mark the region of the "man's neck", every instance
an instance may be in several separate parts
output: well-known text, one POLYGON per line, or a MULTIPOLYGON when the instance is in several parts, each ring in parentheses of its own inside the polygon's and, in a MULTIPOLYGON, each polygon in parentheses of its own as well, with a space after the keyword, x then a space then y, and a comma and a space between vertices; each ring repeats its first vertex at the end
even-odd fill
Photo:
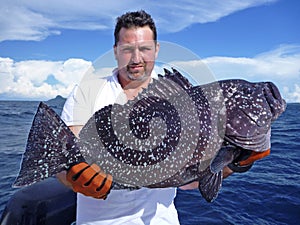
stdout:
POLYGON ((137 80, 129 81, 124 81, 120 80, 119 75, 118 77, 119 83, 120 83, 123 89, 125 94, 126 94, 128 100, 131 100, 135 98, 142 89, 147 88, 148 84, 150 83, 152 79, 150 75, 146 80, 141 81, 137 80))

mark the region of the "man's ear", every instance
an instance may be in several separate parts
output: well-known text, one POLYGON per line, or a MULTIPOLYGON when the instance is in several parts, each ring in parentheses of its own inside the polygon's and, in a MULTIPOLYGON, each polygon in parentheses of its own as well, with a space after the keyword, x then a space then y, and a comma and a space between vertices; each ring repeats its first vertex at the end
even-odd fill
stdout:
POLYGON ((156 44, 155 55, 155 60, 158 56, 158 55, 160 48, 160 43, 157 42, 156 44))
POLYGON ((115 60, 117 60, 117 46, 115 45, 113 45, 114 53, 115 60))

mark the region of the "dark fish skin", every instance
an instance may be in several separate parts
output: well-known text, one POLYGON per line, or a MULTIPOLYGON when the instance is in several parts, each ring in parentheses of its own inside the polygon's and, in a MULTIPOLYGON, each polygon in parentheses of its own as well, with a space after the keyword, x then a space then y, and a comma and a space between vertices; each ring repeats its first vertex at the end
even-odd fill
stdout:
POLYGON ((32 124, 28 137, 26 148, 26 150, 23 155, 21 169, 17 178, 13 186, 15 187, 26 186, 52 176, 62 171, 67 169, 67 165, 71 165, 75 163, 83 160, 83 158, 76 143, 76 138, 70 130, 56 113, 53 109, 49 108, 46 104, 41 102, 39 105, 32 124))
POLYGON ((80 139, 76 138, 56 113, 44 103, 40 103, 28 136, 26 150, 23 156, 20 172, 13 186, 18 187, 29 185, 52 176, 59 172, 67 169, 75 163, 85 160, 90 163, 98 163, 103 170, 112 174, 115 182, 114 189, 125 188, 134 188, 142 186, 152 188, 177 187, 195 181, 199 181, 199 189, 203 197, 211 203, 217 196, 222 184, 222 168, 234 160, 242 149, 261 152, 270 148, 270 134, 271 124, 285 110, 286 104, 276 86, 270 82, 251 83, 244 80, 225 80, 198 86, 194 86, 176 70, 171 71, 165 70, 165 76, 159 75, 158 81, 154 81, 133 101, 129 101, 124 105, 115 104, 105 107, 94 114, 80 132, 80 139), (155 144, 157 136, 160 142, 155 144), (155 136, 151 133, 154 128, 155 136), (131 136, 136 137, 132 142, 131 136))

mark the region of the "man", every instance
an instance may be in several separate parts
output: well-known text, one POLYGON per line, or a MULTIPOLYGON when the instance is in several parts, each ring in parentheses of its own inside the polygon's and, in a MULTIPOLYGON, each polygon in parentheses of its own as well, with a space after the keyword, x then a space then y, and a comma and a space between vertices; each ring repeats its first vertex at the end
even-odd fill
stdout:
MULTIPOLYGON (((141 90, 147 86, 156 75, 153 70, 155 61, 159 51, 159 43, 157 43, 157 37, 156 28, 151 16, 144 11, 139 11, 135 12, 130 12, 118 17, 114 35, 115 40, 114 47, 114 53, 117 64, 117 68, 111 76, 83 83, 73 92, 66 102, 61 116, 77 137, 81 129, 94 112, 106 106, 115 102, 119 96, 124 95, 127 100, 135 98, 141 90)), ((77 199, 77 219, 76 224, 99 224, 103 225, 108 224, 131 224, 157 224, 161 225, 168 224, 179 224, 178 216, 173 201, 176 195, 176 188, 151 189, 145 188, 141 188, 137 190, 111 190, 113 178, 109 174, 105 174, 96 164, 90 165, 84 162, 75 165, 66 173, 58 174, 58 178, 65 184, 71 187, 74 191, 78 192, 77 199)), ((198 188, 198 183, 194 182, 181 188, 184 189, 198 188)), ((224 177, 231 175, 232 171, 227 166, 224 170, 224 177)))
MULTIPOLYGON (((112 76, 108 77, 105 81, 101 81, 102 85, 96 98, 88 96, 95 99, 95 106, 86 117, 80 122, 74 122, 72 117, 75 105, 83 103, 78 96, 78 93, 82 92, 82 87, 79 87, 74 95, 69 97, 63 110, 62 117, 75 135, 79 134, 80 130, 88 118, 96 111, 109 104, 113 104, 118 96, 123 92, 128 99, 133 99, 142 89, 146 87, 152 78, 156 76, 153 71, 155 60, 159 51, 159 43, 157 43, 157 35, 155 25, 150 15, 143 11, 127 13, 118 18, 114 33, 115 39, 114 52, 118 67, 114 72, 112 76)), ((77 224, 161 224, 179 224, 177 213, 173 201, 176 194, 176 188, 152 189, 142 188, 134 191, 124 190, 114 190, 108 191, 111 186, 111 178, 106 174, 99 178, 92 179, 91 183, 95 182, 99 187, 105 179, 105 186, 109 187, 102 193, 93 193, 84 190, 72 181, 70 174, 74 175, 88 166, 86 164, 73 166, 66 176, 70 178, 66 180, 63 174, 59 175, 60 180, 72 187, 75 191, 79 191, 77 199, 77 224), (98 199, 99 198, 106 198, 106 200, 98 199)), ((88 174, 92 176, 100 170, 94 165, 85 170, 88 174)), ((78 107, 89 107, 89 104, 78 107)))

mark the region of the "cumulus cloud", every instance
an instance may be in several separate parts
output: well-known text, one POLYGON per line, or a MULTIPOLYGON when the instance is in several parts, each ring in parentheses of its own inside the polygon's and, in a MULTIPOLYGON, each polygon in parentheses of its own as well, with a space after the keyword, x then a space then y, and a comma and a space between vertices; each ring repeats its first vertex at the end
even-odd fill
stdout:
POLYGON ((231 57, 219 57, 217 56, 204 59, 203 62, 213 67, 215 73, 219 78, 231 76, 237 77, 241 76, 246 77, 253 80, 256 79, 268 79, 273 78, 285 80, 287 78, 295 78, 299 77, 300 67, 299 61, 300 57, 300 45, 282 45, 273 50, 258 55, 252 58, 239 57, 235 58, 231 57))
POLYGON ((217 79, 240 78, 255 82, 258 81, 273 81, 279 88, 288 102, 300 102, 300 62, 300 45, 282 45, 275 49, 258 55, 252 58, 247 58, 243 57, 239 58, 227 57, 210 57, 202 60, 211 70, 217 79))
POLYGON ((58 95, 61 95, 65 97, 70 93, 76 83, 79 83, 84 74, 91 65, 91 63, 82 59, 69 59, 65 61, 54 61, 32 60, 16 62, 9 58, 0 58, 0 98, 13 99, 38 99, 42 100, 52 98, 58 95))
POLYGON ((286 99, 288 102, 292 102, 296 103, 294 102, 300 103, 300 82, 297 82, 299 83, 293 85, 293 86, 290 87, 286 86, 283 88, 283 95, 286 99))
MULTIPOLYGON (((171 65, 176 65, 178 69, 183 69, 195 78, 194 75, 199 74, 199 69, 206 74, 210 71, 211 77, 201 80, 205 82, 212 81, 212 78, 217 80, 234 78, 243 79, 254 82, 259 81, 271 81, 277 85, 285 99, 289 102, 300 102, 300 45, 282 45, 275 49, 258 55, 252 58, 217 57, 211 57, 200 60, 190 60, 179 62, 170 62, 171 65)), ((27 99, 48 99, 58 95, 67 96, 75 85, 80 82, 87 70, 91 66, 91 62, 80 59, 69 59, 65 61, 52 61, 32 60, 17 62, 9 58, 0 58, 0 98, 27 99)), ((98 67, 103 69, 99 73, 106 75, 111 72, 112 67, 98 67)), ((198 78, 193 80, 199 81, 198 78)))
POLYGON ((300 89, 299 91, 300 83, 300 45, 282 45, 270 51, 265 52, 250 58, 244 57, 225 57, 217 56, 201 59, 197 59, 181 61, 176 61, 171 63, 177 68, 188 73, 192 79, 198 83, 206 83, 224 79, 243 79, 254 82, 266 81, 270 81, 276 84, 285 99, 289 102, 300 102, 300 89))
POLYGON ((82 1, 64 0, 41 1, 37 0, 2 0, 0 4, 0 41, 9 40, 33 40, 37 41, 45 39, 48 35, 59 35, 62 29, 94 30, 111 29, 117 16, 127 11, 144 9, 153 15, 160 30, 166 32, 172 32, 179 31, 195 23, 203 23, 212 22, 237 11, 264 4, 277 1, 278 0, 230 0, 226 1, 220 0, 213 0, 209 1, 203 0, 180 0, 176 1, 168 0, 158 2, 149 0, 142 1, 137 4, 137 1, 132 0, 116 1, 107 1, 99 3, 99 1, 93 0, 82 1))

